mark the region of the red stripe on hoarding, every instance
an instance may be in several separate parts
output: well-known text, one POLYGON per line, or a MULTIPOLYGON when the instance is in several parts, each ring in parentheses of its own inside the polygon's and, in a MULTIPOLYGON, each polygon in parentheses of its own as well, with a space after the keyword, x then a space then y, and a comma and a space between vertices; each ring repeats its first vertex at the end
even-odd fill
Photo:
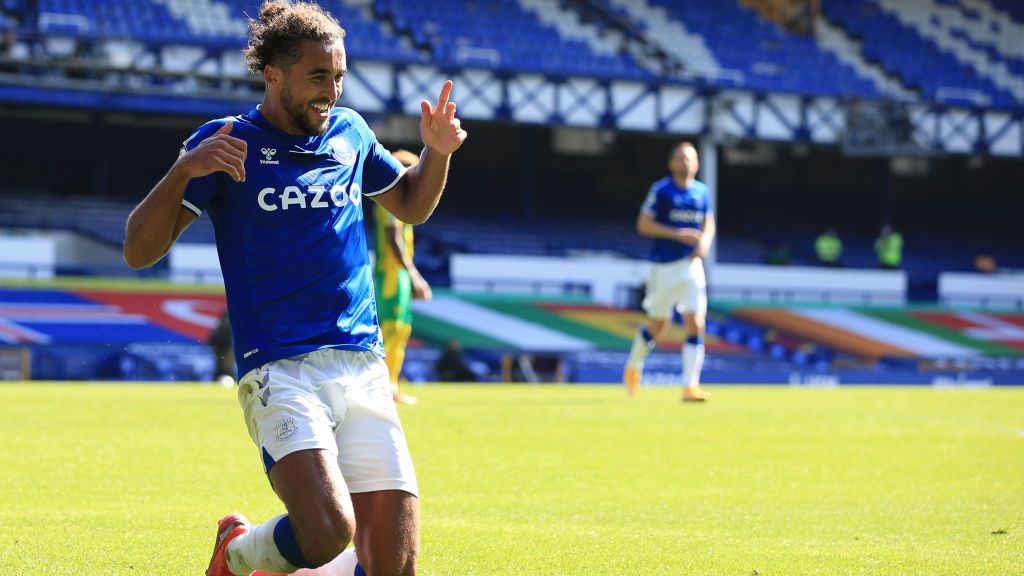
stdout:
POLYGON ((104 291, 76 291, 74 293, 95 302, 119 307, 123 312, 144 315, 153 323, 177 333, 191 337, 200 342, 205 342, 226 307, 226 300, 223 294, 173 292, 165 293, 104 291))

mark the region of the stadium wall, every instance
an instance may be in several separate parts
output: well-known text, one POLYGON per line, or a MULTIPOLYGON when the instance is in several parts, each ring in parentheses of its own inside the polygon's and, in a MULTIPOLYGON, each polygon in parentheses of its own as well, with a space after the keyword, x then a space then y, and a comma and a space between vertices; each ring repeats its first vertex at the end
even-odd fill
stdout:
MULTIPOLYGON (((569 294, 585 294, 598 303, 627 308, 634 304, 635 294, 646 277, 649 265, 646 261, 602 257, 574 258, 453 254, 451 258, 451 280, 454 291, 557 296, 569 294)), ((783 268, 757 265, 711 264, 709 268, 709 288, 711 297, 754 302, 819 302, 873 304, 902 304, 906 302, 907 276, 903 271, 835 270, 804 267, 783 268)), ((221 283, 222 279, 215 245, 177 244, 170 253, 170 270, 172 281, 221 283)))

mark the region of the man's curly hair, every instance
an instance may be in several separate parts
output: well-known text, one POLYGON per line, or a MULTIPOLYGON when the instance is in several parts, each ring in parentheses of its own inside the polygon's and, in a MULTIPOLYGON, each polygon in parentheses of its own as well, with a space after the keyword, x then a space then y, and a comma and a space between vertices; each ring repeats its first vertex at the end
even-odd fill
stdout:
POLYGON ((323 43, 344 42, 345 31, 334 17, 320 6, 312 2, 299 1, 294 3, 287 0, 267 0, 262 4, 257 19, 250 18, 248 23, 250 39, 243 52, 248 69, 253 73, 261 73, 268 64, 291 66, 301 58, 300 46, 303 41, 311 40, 323 43))

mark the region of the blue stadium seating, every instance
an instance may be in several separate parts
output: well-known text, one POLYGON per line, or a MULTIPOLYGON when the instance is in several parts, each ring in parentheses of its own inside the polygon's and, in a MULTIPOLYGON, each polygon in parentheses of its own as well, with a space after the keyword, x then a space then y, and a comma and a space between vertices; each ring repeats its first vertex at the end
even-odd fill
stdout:
MULTIPOLYGON (((109 244, 120 246, 124 238, 124 226, 128 216, 134 206, 134 201, 103 199, 82 196, 38 194, 18 194, 7 192, 0 194, 0 227, 32 229, 57 229, 74 231, 109 244)), ((213 223, 205 216, 193 223, 183 234, 181 242, 214 243, 213 223)))
POLYGON ((680 2, 673 0, 652 0, 652 4, 660 6, 686 25, 689 30, 700 34, 724 68, 740 70, 745 77, 745 85, 750 88, 767 91, 788 91, 836 96, 854 94, 865 96, 879 96, 878 91, 872 83, 857 76, 853 70, 820 49, 812 37, 790 34, 762 18, 753 10, 732 2, 680 2))
MULTIPOLYGON (((428 3, 397 0, 321 0, 322 4, 337 16, 349 32, 349 50, 354 58, 403 63, 429 63, 448 67, 477 66, 506 71, 641 80, 678 81, 671 69, 632 56, 626 46, 649 31, 650 23, 634 18, 622 3, 661 10, 664 20, 696 36, 720 74, 685 69, 689 79, 713 85, 816 95, 880 97, 880 88, 863 72, 840 60, 814 37, 791 34, 737 1, 705 2, 694 0, 591 0, 587 7, 551 1, 548 5, 531 0, 434 0, 428 3), (587 33, 580 37, 542 17, 552 13, 575 14, 574 31, 587 33)), ((1024 22, 1024 6, 1014 0, 942 0, 931 16, 934 30, 906 23, 885 0, 822 0, 824 19, 862 43, 857 56, 928 100, 1020 108, 1024 91, 1024 55, 1004 44, 1019 39, 1024 22), (965 57, 934 39, 936 29, 991 66, 981 71, 965 57)), ((58 56, 75 54, 83 46, 60 41, 68 37, 101 44, 111 40, 137 42, 139 51, 158 53, 168 44, 200 47, 181 56, 172 51, 147 60, 127 59, 143 68, 160 64, 171 71, 244 74, 238 51, 244 42, 245 14, 256 14, 257 0, 47 0, 0 0, 0 28, 18 25, 24 39, 41 32, 46 37, 34 51, 58 56)), ((908 11, 921 10, 924 4, 908 3, 908 11)), ((665 41, 647 37, 651 47, 665 41)))
POLYGON ((431 48, 435 61, 452 65, 489 65, 519 72, 538 71, 553 74, 600 76, 641 79, 650 77, 628 55, 606 56, 594 53, 582 42, 560 38, 555 30, 543 24, 533 15, 522 10, 514 0, 492 0, 485 2, 470 0, 435 0, 429 3, 411 3, 398 0, 382 0, 375 3, 375 9, 383 16, 393 21, 398 28, 411 34, 416 44, 431 48))
MULTIPOLYGON (((606 253, 633 258, 645 258, 650 245, 648 240, 636 235, 630 223, 616 222, 568 221, 499 222, 488 220, 436 216, 427 223, 416 228, 420 243, 434 245, 439 253, 453 252, 518 255, 559 256, 584 253, 606 253)), ((124 223, 135 202, 77 196, 28 195, 5 193, 0 195, 0 227, 73 230, 118 247, 123 240, 124 223)), ((916 242, 913 235, 906 235, 906 244, 903 268, 912 274, 933 275, 941 271, 973 271, 973 258, 980 253, 991 254, 1002 267, 1024 268, 1024 255, 1012 245, 1001 244, 995 248, 985 241, 966 238, 930 239, 927 243, 916 242)), ((719 235, 717 250, 719 260, 724 262, 761 264, 765 262, 771 243, 786 242, 791 248, 791 263, 795 265, 816 265, 813 244, 818 231, 791 229, 783 235, 775 228, 771 233, 757 236, 719 235)), ((876 264, 872 237, 844 233, 844 265, 853 268, 874 268, 876 264)), ((215 241, 212 222, 204 215, 186 230, 179 241, 191 243, 211 243, 215 241)), ((428 255, 424 249, 418 257, 428 255)))
POLYGON ((989 3, 994 7, 1010 15, 1012 19, 1019 23, 1024 24, 1024 5, 1018 0, 989 0, 989 3))
MULTIPOLYGON (((993 105, 1013 107, 1019 105, 1012 95, 994 85, 990 80, 981 77, 971 68, 958 60, 954 55, 944 51, 871 0, 826 0, 821 4, 826 17, 840 24, 856 37, 862 40, 865 56, 901 78, 905 84, 919 90, 926 99, 937 100, 941 89, 956 89, 974 91, 989 95, 993 105)), ((970 104, 975 102, 969 100, 961 103, 970 104)))

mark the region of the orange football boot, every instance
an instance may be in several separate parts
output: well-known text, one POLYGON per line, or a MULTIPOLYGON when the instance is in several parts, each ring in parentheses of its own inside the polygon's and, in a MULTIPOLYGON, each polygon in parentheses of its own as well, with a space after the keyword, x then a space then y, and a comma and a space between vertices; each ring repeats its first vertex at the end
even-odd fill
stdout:
POLYGON ((636 397, 640 390, 642 374, 641 370, 629 369, 625 369, 623 377, 623 383, 625 384, 628 393, 630 397, 636 397))
POLYGON ((226 550, 229 542, 235 538, 249 531, 249 522, 242 514, 231 514, 219 520, 214 551, 205 574, 209 576, 235 576, 228 567, 226 557, 226 550))
POLYGON ((710 395, 698 386, 685 388, 681 399, 685 402, 703 402, 709 400, 710 395))

